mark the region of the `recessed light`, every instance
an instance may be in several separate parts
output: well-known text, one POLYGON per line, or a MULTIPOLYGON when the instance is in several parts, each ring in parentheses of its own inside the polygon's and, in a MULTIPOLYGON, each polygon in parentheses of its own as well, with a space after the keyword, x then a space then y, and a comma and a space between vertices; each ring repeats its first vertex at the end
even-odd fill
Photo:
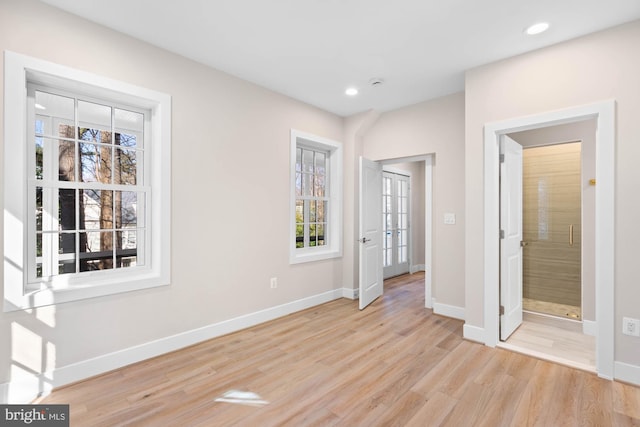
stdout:
POLYGON ((36 103, 35 106, 35 108, 40 110, 44 110, 47 108, 38 103, 36 103))
POLYGON ((550 27, 549 23, 545 22, 542 22, 531 25, 524 32, 528 35, 536 35, 541 33, 545 31, 550 27))
POLYGON ((345 90, 345 94, 349 96, 354 96, 358 94, 358 89, 354 88, 355 87, 350 87, 345 90))

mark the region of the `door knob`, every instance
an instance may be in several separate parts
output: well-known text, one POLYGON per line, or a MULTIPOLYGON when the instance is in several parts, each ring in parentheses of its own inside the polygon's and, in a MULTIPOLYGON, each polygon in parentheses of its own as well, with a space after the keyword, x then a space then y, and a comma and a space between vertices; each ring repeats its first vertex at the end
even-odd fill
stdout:
POLYGON ((360 243, 365 243, 371 241, 371 239, 366 239, 368 238, 364 237, 358 241, 362 242, 360 243))

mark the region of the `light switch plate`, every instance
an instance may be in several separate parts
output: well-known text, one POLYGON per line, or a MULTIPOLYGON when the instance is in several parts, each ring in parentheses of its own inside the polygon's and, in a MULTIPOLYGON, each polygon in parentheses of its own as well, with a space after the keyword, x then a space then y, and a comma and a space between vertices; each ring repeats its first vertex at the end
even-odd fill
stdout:
POLYGON ((451 225, 455 224, 456 222, 456 217, 455 213, 445 213, 444 216, 444 224, 451 225))

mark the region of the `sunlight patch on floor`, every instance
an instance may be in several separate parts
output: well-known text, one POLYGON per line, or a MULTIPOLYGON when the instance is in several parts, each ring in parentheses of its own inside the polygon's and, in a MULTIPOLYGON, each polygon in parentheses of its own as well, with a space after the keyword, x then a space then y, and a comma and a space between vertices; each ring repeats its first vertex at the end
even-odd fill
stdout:
POLYGON ((269 403, 268 401, 262 399, 258 394, 251 392, 235 390, 229 390, 219 397, 215 399, 215 402, 220 402, 240 404, 244 405, 253 406, 263 406, 269 403))

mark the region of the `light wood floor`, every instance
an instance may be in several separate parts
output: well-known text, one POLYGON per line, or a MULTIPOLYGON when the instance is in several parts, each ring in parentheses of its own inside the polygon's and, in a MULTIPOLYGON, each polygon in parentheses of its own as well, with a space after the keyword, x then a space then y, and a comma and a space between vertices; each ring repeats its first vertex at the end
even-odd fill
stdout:
POLYGON ((623 426, 640 425, 640 388, 601 379, 595 375, 501 349, 494 349, 462 339, 462 322, 434 315, 424 307, 424 275, 416 274, 386 281, 385 295, 363 311, 358 311, 356 301, 341 299, 236 333, 212 340, 57 390, 40 403, 70 403, 72 427, 125 425, 148 426, 398 426, 623 426), (215 402, 216 398, 230 390, 252 391, 270 403, 260 406, 215 402))

